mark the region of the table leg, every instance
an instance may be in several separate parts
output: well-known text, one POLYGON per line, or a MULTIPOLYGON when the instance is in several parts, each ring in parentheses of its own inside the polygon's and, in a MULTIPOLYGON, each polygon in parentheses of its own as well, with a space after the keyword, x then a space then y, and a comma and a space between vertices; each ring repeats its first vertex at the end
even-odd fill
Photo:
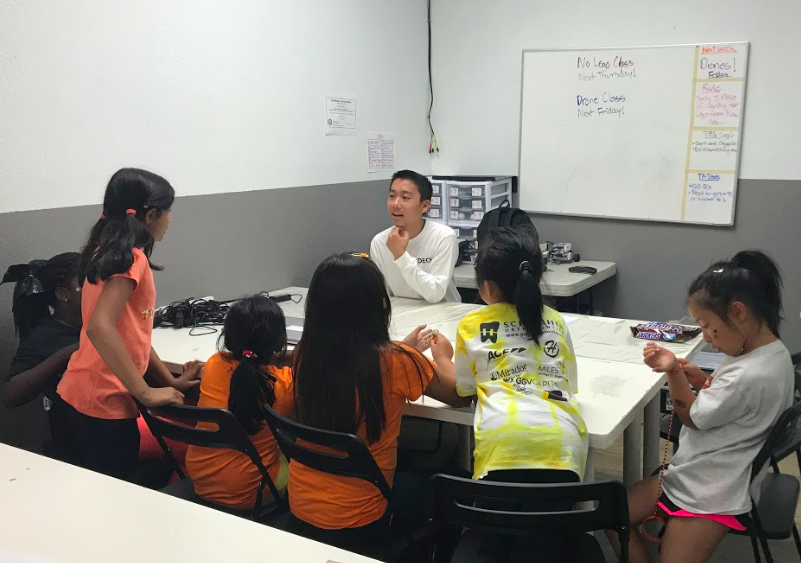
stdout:
POLYGON ((660 444, 659 436, 660 430, 660 398, 657 394, 646 406, 644 410, 643 449, 643 478, 650 476, 653 471, 659 466, 660 462, 659 456, 660 444))
POLYGON ((623 473, 623 481, 624 485, 628 486, 641 479, 642 446, 643 442, 642 428, 643 414, 639 413, 638 415, 624 431, 624 450, 623 473))

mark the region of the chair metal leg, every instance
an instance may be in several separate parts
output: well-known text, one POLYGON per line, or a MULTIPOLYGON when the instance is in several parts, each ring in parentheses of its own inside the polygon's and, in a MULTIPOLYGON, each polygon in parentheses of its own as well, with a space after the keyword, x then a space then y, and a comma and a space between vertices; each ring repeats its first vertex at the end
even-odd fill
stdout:
MULTIPOLYGON (((427 559, 426 554, 417 540, 412 530, 407 525, 398 506, 393 497, 389 496, 385 496, 388 502, 389 507, 393 514, 393 517, 397 517, 402 528, 410 549, 415 559, 421 563, 426 563, 427 559)), ((393 555, 400 555, 398 554, 390 554, 393 555)))
POLYGON ((800 558, 801 556, 801 537, 799 537, 799 532, 797 527, 794 522, 792 531, 795 544, 800 558))
MULTIPOLYGON (((264 480, 265 479, 261 478, 258 484, 252 517, 253 522, 258 522, 260 515, 263 502, 263 492, 264 480)), ((274 499, 274 503, 278 501, 278 499, 274 499)))
POLYGON ((755 530, 752 528, 750 531, 749 536, 751 540, 752 547, 754 555, 755 563, 761 563, 761 558, 755 530))
MULTIPOLYGON (((625 532, 625 536, 619 532, 618 536, 621 549, 620 562, 623 563, 629 563, 629 544, 630 538, 628 529, 625 532)), ((760 561, 756 563, 761 563, 760 561)))
POLYGON ((774 563, 774 562, 768 543, 767 538, 765 537, 761 522, 756 507, 751 512, 752 517, 756 531, 758 537, 767 562, 768 563, 774 563))

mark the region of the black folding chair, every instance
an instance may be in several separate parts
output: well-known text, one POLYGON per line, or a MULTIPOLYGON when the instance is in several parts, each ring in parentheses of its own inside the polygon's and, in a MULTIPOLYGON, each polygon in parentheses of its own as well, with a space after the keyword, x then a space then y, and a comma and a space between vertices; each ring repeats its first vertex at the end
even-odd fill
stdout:
POLYGON ((183 481, 163 488, 162 492, 187 500, 215 508, 231 514, 249 517, 255 521, 260 521, 277 510, 286 508, 286 499, 281 496, 263 464, 260 456, 249 437, 234 415, 226 409, 189 406, 167 406, 155 408, 149 408, 139 405, 142 416, 167 457, 173 463, 175 471, 183 481), (189 445, 211 448, 235 450, 247 456, 260 472, 260 478, 253 509, 245 511, 233 509, 206 501, 194 493, 192 482, 184 473, 172 454, 172 450, 166 442, 165 438, 189 445), (264 486, 269 488, 275 502, 267 506, 262 507, 264 486), (196 428, 195 424, 200 422, 214 424, 217 428, 209 429, 196 428))
POLYGON ((515 535, 544 534, 570 534, 564 543, 565 551, 559 559, 565 561, 606 562, 597 540, 585 531, 610 530, 617 533, 621 547, 621 562, 628 562, 629 519, 626 489, 619 481, 609 481, 586 483, 543 484, 524 484, 481 481, 439 474, 431 478, 434 485, 434 501, 429 520, 430 534, 436 534, 439 527, 454 526, 467 529, 457 548, 457 558, 467 561, 476 561, 484 533, 515 535), (559 501, 577 505, 571 510, 536 509, 529 506, 559 501), (522 506, 519 510, 486 506, 522 506))
MULTIPOLYGON (((389 508, 401 523, 409 546, 417 552, 418 546, 412 533, 404 521, 392 491, 384 476, 363 440, 356 435, 313 428, 290 420, 274 411, 269 405, 264 405, 266 420, 272 431, 280 448, 287 459, 299 463, 317 471, 338 476, 356 478, 369 482, 377 488, 388 503, 389 508)), ((395 553, 401 551, 407 545, 403 545, 391 551, 395 553)))
MULTIPOLYGON (((761 561, 757 542, 758 538, 768 563, 774 562, 767 540, 786 539, 793 536, 797 550, 801 557, 801 539, 794 520, 799 494, 799 482, 796 477, 776 472, 767 474, 761 485, 760 499, 758 504, 753 503, 747 530, 742 532, 732 531, 739 535, 750 535, 756 563, 761 561)), ((751 478, 752 482, 768 462, 775 466, 777 452, 785 451, 794 445, 798 448, 797 436, 799 420, 801 416, 801 402, 797 402, 781 415, 769 434, 765 443, 758 453, 752 466, 751 478)))
MULTIPOLYGON (((775 450, 771 463, 775 472, 779 474, 778 462, 795 453, 800 473, 801 475, 801 429, 797 423, 792 439, 791 437, 781 446, 775 450)), ((794 403, 801 401, 801 352, 795 354, 791 357, 794 368, 795 385, 794 386, 794 403)))

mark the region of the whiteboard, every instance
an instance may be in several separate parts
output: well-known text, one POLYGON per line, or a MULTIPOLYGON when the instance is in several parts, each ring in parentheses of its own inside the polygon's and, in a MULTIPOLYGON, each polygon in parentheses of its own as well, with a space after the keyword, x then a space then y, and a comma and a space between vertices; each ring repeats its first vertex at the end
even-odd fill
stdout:
POLYGON ((566 50, 527 50, 523 52, 520 132, 519 187, 520 208, 533 212, 598 217, 726 225, 733 224, 735 207, 748 54, 748 42, 566 50))

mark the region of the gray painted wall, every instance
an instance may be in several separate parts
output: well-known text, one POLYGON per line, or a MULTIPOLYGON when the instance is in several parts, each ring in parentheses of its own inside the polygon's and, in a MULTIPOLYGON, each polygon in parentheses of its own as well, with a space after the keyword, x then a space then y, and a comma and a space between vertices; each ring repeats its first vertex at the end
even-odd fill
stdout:
MULTIPOLYGON (((164 271, 155 273, 159 305, 187 297, 212 295, 219 299, 230 299, 244 294, 294 285, 307 285, 316 266, 323 258, 338 251, 353 250, 368 251, 372 236, 390 225, 386 210, 387 180, 178 198, 173 208, 173 222, 164 240, 153 252, 153 261, 166 267, 164 271)), ((100 212, 100 205, 0 214, 0 270, 8 265, 79 249, 100 212)), ((9 413, 0 407, 0 441, 33 449, 47 436, 45 416, 39 400, 9 413)), ((4 285, 0 289, 0 374, 4 375, 17 345, 10 313, 12 288, 4 285)))
MULTIPOLYGON (((344 250, 367 250, 372 235, 389 225, 385 209, 386 181, 369 182, 179 198, 174 207, 174 221, 167 236, 154 253, 153 260, 166 266, 166 271, 155 274, 160 305, 183 297, 213 295, 219 299, 232 298, 250 292, 307 284, 317 263, 331 253, 344 250)), ((596 288, 596 306, 607 315, 629 318, 667 319, 684 315, 685 288, 689 281, 715 258, 727 257, 744 247, 769 249, 784 271, 786 314, 783 336, 792 352, 801 348, 801 325, 798 314, 801 304, 801 262, 797 248, 801 237, 801 182, 740 180, 735 227, 721 228, 552 216, 533 216, 543 239, 570 242, 587 258, 616 261, 619 275, 596 288)), ((96 206, 0 214, 0 267, 79 248, 88 229, 101 210, 96 206)), ((39 402, 12 412, 0 411, 0 441, 33 448, 46 436, 45 418, 39 402)), ((10 318, 11 287, 0 288, 0 374, 5 372, 16 345, 10 318)))
POLYGON ((595 306, 608 316, 662 320, 680 318, 686 314, 684 305, 687 285, 714 260, 730 257, 739 250, 755 248, 769 251, 783 271, 785 285, 784 298, 786 320, 782 328, 782 337, 792 353, 801 349, 801 283, 801 220, 801 181, 739 180, 735 226, 727 228, 645 222, 594 219, 549 215, 531 215, 543 239, 558 242, 571 242, 579 253, 588 259, 617 262, 617 276, 601 284, 595 292, 595 306))

